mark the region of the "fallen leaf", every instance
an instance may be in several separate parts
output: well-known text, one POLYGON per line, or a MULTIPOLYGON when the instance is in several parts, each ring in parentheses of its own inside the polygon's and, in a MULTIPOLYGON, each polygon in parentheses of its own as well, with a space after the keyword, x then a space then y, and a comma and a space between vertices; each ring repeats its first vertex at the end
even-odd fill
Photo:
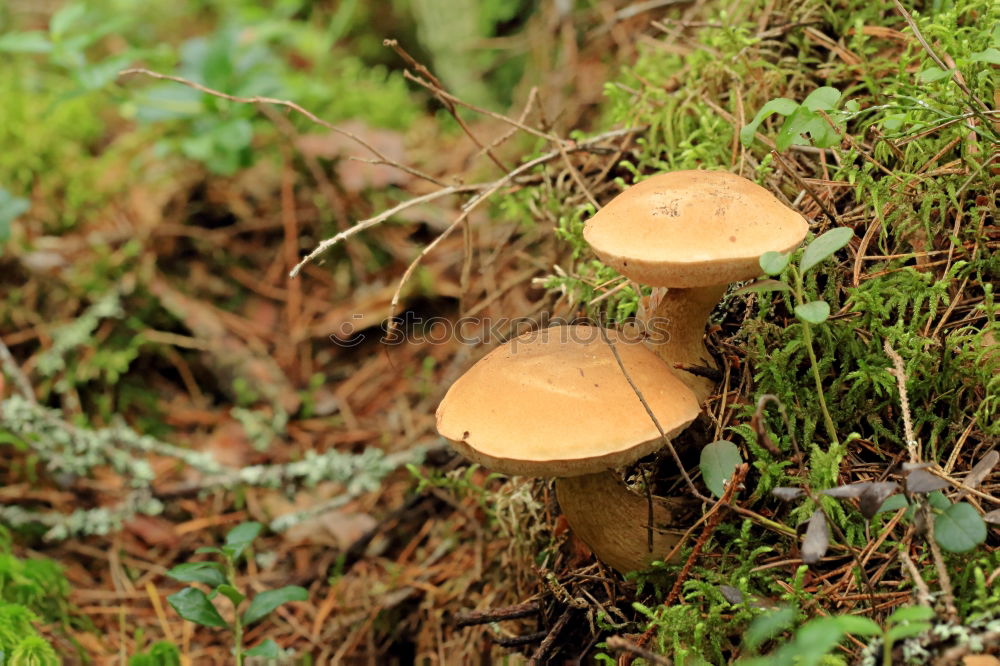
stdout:
POLYGON ((797 498, 803 494, 802 489, 790 487, 777 487, 771 490, 771 493, 783 501, 791 501, 797 498))
POLYGON ((811 515, 802 545, 802 560, 807 564, 815 564, 826 554, 829 543, 829 538, 826 519, 822 510, 818 509, 811 515))
POLYGON ((1000 454, 996 450, 992 450, 985 455, 973 468, 965 478, 962 483, 970 488, 976 488, 990 473, 1000 460, 1000 454))
POLYGON ((894 482, 874 482, 869 484, 862 492, 860 499, 860 511, 868 520, 875 516, 882 507, 886 499, 895 493, 899 488, 898 484, 894 482))
MULTIPOLYGON (((413 179, 410 174, 394 166, 382 164, 373 164, 355 159, 348 159, 352 156, 364 160, 377 159, 375 155, 355 140, 340 133, 331 132, 323 134, 305 134, 296 139, 296 148, 305 155, 327 159, 341 158, 335 169, 341 186, 348 192, 359 192, 366 189, 383 189, 391 185, 401 185, 413 179)), ((340 124, 340 128, 364 140, 390 160, 400 162, 405 161, 405 148, 402 134, 391 130, 373 128, 359 121, 348 121, 340 124)))
POLYGON ((157 297, 164 308, 185 325, 195 338, 204 344, 207 350, 203 355, 206 364, 213 372, 219 381, 219 388, 231 394, 234 399, 242 397, 235 394, 234 382, 239 378, 251 392, 289 414, 295 413, 302 402, 299 395, 273 358, 263 353, 257 353, 248 345, 229 331, 213 306, 188 296, 170 286, 166 281, 160 278, 154 278, 149 285, 150 292, 157 297))
POLYGON ((140 514, 125 522, 123 526, 128 531, 134 534, 149 546, 172 546, 176 544, 179 536, 175 532, 173 523, 160 517, 143 515, 140 514))
POLYGON ((934 475, 922 468, 918 468, 910 472, 906 478, 906 486, 909 493, 923 494, 950 487, 948 482, 934 475))

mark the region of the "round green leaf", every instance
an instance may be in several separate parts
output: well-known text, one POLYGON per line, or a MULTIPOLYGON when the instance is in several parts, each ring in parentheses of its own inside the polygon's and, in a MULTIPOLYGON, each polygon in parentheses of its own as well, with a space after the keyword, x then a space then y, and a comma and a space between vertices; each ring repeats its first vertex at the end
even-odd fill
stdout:
POLYGON ((800 264, 800 270, 804 273, 845 246, 854 235, 854 231, 846 227, 838 227, 828 231, 813 240, 804 250, 800 264))
POLYGON ((824 301, 813 301, 795 307, 794 312, 799 319, 810 324, 820 324, 828 319, 830 312, 830 305, 824 301))
POLYGON ((182 618, 203 626, 216 627, 226 627, 227 624, 207 597, 201 590, 190 587, 167 597, 168 602, 182 618))
POLYGON ((987 534, 986 524, 975 508, 965 502, 959 502, 950 506, 935 518, 934 525, 934 538, 942 548, 951 552, 967 552, 985 541, 987 534))
POLYGON ((802 101, 802 106, 812 111, 820 110, 829 111, 834 109, 841 97, 841 92, 835 88, 824 86, 813 91, 802 101))
POLYGON ((790 254, 781 253, 779 252, 769 251, 760 256, 759 260, 759 264, 764 273, 768 275, 779 275, 785 269, 789 262, 790 258, 790 254))
POLYGON ((308 599, 308 593, 304 588, 297 586, 288 586, 274 590, 268 590, 260 593, 254 597, 243 616, 244 624, 250 624, 263 618, 279 606, 289 601, 304 601, 308 599))
POLYGON ((712 493, 720 498, 724 493, 724 482, 732 476, 735 468, 743 462, 737 446, 729 441, 722 440, 711 443, 702 449, 700 461, 700 468, 706 485, 712 493))

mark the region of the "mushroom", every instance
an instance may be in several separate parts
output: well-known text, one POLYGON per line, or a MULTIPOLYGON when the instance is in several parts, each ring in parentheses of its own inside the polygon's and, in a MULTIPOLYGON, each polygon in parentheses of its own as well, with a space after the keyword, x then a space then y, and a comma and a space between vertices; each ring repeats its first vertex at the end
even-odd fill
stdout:
POLYGON ((685 370, 683 366, 714 366, 703 340, 706 321, 730 283, 760 276, 759 257, 767 251, 786 252, 796 247, 805 237, 808 226, 803 218, 762 187, 742 177, 728 172, 689 170, 660 174, 649 178, 621 192, 585 224, 584 237, 600 260, 633 281, 655 287, 668 287, 667 293, 657 292, 647 313, 652 347, 696 394, 699 404, 711 394, 714 382, 685 370))
MULTIPOLYGON (((679 534, 662 528, 675 523, 671 510, 658 501, 653 503, 652 549, 648 548, 648 500, 628 490, 613 469, 630 463, 662 447, 661 435, 622 371, 599 328, 571 324, 530 331, 491 351, 452 385, 437 409, 437 430, 467 458, 504 474, 556 478, 557 498, 570 526, 601 560, 622 572, 644 568, 655 559, 664 557, 679 540, 679 534)), ((613 330, 606 331, 609 341, 615 344, 623 365, 669 438, 694 421, 700 409, 694 395, 638 338, 630 340, 613 330)))

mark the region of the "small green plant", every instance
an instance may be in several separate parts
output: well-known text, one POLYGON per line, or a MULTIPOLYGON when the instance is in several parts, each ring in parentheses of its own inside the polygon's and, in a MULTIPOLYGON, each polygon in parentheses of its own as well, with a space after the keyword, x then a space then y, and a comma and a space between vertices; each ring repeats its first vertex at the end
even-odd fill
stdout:
POLYGON ((65 624, 69 622, 69 609, 68 598, 70 587, 61 567, 53 560, 45 558, 19 558, 11 552, 11 538, 8 530, 0 525, 0 602, 22 606, 40 618, 42 622, 65 624))
POLYGON ((129 666, 181 666, 181 657, 179 649, 172 643, 168 641, 159 641, 151 646, 149 650, 132 656, 129 660, 129 666))
MULTIPOLYGON (((936 616, 934 610, 926 606, 907 606, 896 609, 886 620, 884 628, 869 618, 852 615, 831 616, 816 618, 800 626, 795 632, 793 638, 766 656, 740 660, 741 666, 811 666, 821 664, 845 663, 840 659, 829 654, 848 634, 871 637, 882 642, 882 666, 893 666, 892 647, 897 641, 923 634, 932 628, 931 620, 936 616)), ((745 646, 755 652, 759 646, 791 626, 799 614, 795 608, 785 607, 759 616, 752 622, 745 635, 745 646)))
POLYGON ((0 666, 58 666, 61 662, 55 651, 48 642, 37 633, 34 624, 40 621, 39 617, 29 609, 19 604, 0 603, 0 666))
POLYGON ((817 394, 828 436, 833 444, 837 444, 839 439, 825 400, 819 365, 813 344, 813 334, 811 326, 824 323, 830 315, 830 306, 825 300, 808 300, 804 286, 804 275, 845 246, 854 235, 853 229, 840 227, 828 231, 811 241, 803 251, 797 267, 790 263, 791 255, 775 252, 767 252, 760 257, 759 263, 764 273, 770 276, 780 276, 787 270, 792 283, 779 279, 770 279, 757 282, 747 289, 763 291, 773 290, 789 292, 795 297, 793 310, 797 319, 802 323, 803 342, 808 353, 817 394))
POLYGON ((206 627, 227 628, 233 633, 236 666, 242 666, 246 656, 277 658, 283 656, 282 650, 271 638, 250 649, 243 649, 243 635, 246 627, 263 619, 278 607, 287 602, 308 600, 308 593, 303 587, 289 586, 257 593, 242 612, 240 608, 249 598, 239 590, 236 579, 236 567, 262 529, 261 523, 249 522, 241 524, 229 531, 223 547, 201 547, 195 552, 215 555, 219 561, 188 562, 174 567, 167 574, 172 578, 181 582, 206 584, 212 590, 207 594, 197 587, 188 587, 169 596, 166 600, 184 619, 206 627), (227 622, 211 601, 220 595, 229 600, 234 610, 233 622, 227 622))
MULTIPOLYGON (((777 98, 771 100, 762 106, 752 121, 740 129, 740 138, 743 146, 749 146, 752 142, 759 126, 768 117, 776 113, 786 117, 775 140, 776 150, 783 151, 794 145, 809 145, 805 135, 809 135, 816 147, 827 148, 837 145, 841 139, 837 128, 842 127, 845 113, 836 113, 834 110, 841 97, 841 93, 837 89, 825 86, 812 91, 800 104, 788 98, 777 98), (832 126, 819 112, 827 113, 834 125, 832 126)), ((856 112, 860 109, 858 103, 852 100, 846 105, 849 112, 856 112)))

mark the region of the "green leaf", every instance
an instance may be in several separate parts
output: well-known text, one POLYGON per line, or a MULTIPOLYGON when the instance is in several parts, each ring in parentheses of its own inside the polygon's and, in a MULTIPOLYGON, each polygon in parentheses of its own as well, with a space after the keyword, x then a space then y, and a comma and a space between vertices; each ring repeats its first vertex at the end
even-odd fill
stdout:
POLYGON ((246 597, 240 591, 231 585, 227 584, 218 585, 217 592, 223 595, 230 600, 234 607, 238 607, 246 597))
POLYGON ((214 562, 194 562, 192 563, 185 563, 174 567, 167 572, 168 576, 181 582, 198 582, 214 587, 228 583, 222 566, 214 562))
POLYGON ((724 482, 733 476, 735 468, 743 462, 738 447, 730 441, 720 440, 704 446, 701 452, 700 463, 700 468, 706 485, 712 493, 720 498, 724 493, 724 482))
POLYGON ((931 628, 931 624, 927 622, 917 622, 915 623, 900 624, 892 627, 886 633, 885 640, 892 643, 900 639, 907 638, 919 635, 923 633, 931 628))
POLYGON ((755 133, 762 122, 768 117, 776 113, 786 116, 791 115, 799 106, 795 101, 785 98, 777 98, 769 101, 760 109, 752 121, 740 129, 740 139, 744 147, 748 146, 752 143, 755 133))
POLYGON ((1000 65, 1000 49, 990 47, 982 51, 971 54, 969 59, 973 62, 980 62, 997 65, 1000 65))
POLYGON ((813 301, 795 307, 794 311, 797 317, 801 320, 811 324, 820 324, 828 319, 830 312, 830 305, 824 301, 813 301))
POLYGON ((284 654, 280 646, 271 639, 266 639, 263 643, 245 651, 245 656, 252 656, 270 658, 280 658, 284 654))
POLYGON ((790 607, 784 607, 772 612, 761 615, 753 620, 744 635, 744 641, 751 650, 755 650, 761 643, 772 638, 792 625, 797 617, 797 609, 790 607))
POLYGON ((843 637, 844 632, 840 629, 839 618, 835 617, 825 617, 812 620, 798 629, 794 642, 795 652, 798 658, 794 663, 798 666, 816 666, 840 641, 843 637))
POLYGON ((49 53, 52 49, 52 45, 46 35, 41 31, 28 31, 24 32, 13 32, 0 35, 0 52, 17 53, 31 53, 38 54, 49 53))
POLYGON ((14 196, 0 186, 0 242, 4 242, 9 238, 11 223, 18 217, 30 209, 30 202, 26 199, 14 196))
POLYGON ((837 616, 837 622, 842 632, 851 634, 869 636, 882 635, 882 628, 875 622, 869 618, 861 616, 849 615, 837 616))
POLYGON ((195 554, 224 554, 220 548, 212 546, 204 546, 196 549, 195 554))
POLYGON ((887 619, 887 623, 892 624, 906 622, 928 621, 935 617, 935 613, 933 609, 927 606, 906 606, 896 609, 887 619))
POLYGON ((848 244, 855 234, 852 229, 845 227, 838 227, 828 231, 813 240, 804 250, 800 263, 800 270, 803 274, 848 244))
POLYGON ((932 508, 942 511, 946 510, 953 505, 939 489, 927 495, 928 501, 932 508))
POLYGON ((239 558, 245 550, 259 534, 262 529, 262 525, 257 522, 246 522, 235 527, 227 534, 225 544, 222 549, 223 553, 228 557, 234 560, 239 558))
POLYGON ((783 281, 770 279, 761 279, 742 287, 734 292, 734 294, 741 294, 753 292, 784 291, 790 291, 791 287, 783 281))
POLYGON ((883 128, 889 131, 895 131, 900 129, 903 125, 906 119, 906 116, 902 114, 892 114, 884 117, 882 121, 883 128))
POLYGON ((79 25, 84 17, 87 10, 85 5, 81 3, 71 3, 64 6, 53 14, 49 22, 49 33, 53 38, 58 40, 69 32, 74 25, 79 25))
POLYGON ((901 508, 905 508, 909 505, 904 494, 897 494, 887 498, 878 509, 877 513, 891 511, 895 511, 901 508))
POLYGON ((759 259, 759 265, 765 274, 773 276, 782 273, 789 263, 790 257, 790 253, 783 253, 770 251, 763 254, 759 259))
POLYGON ((792 115, 787 118, 775 140, 777 150, 782 151, 786 150, 792 145, 807 145, 808 141, 804 135, 809 134, 813 139, 817 146, 828 147, 835 144, 838 139, 837 134, 830 126, 826 120, 804 106, 800 106, 792 115))
POLYGON ((929 83, 938 81, 950 77, 954 71, 953 69, 943 70, 938 67, 933 66, 920 72, 917 77, 918 82, 923 83, 929 83))
POLYGON ((802 101, 802 106, 812 111, 822 110, 827 111, 833 110, 841 97, 841 92, 835 88, 827 86, 823 86, 813 91, 802 101))
POLYGON ((254 597, 243 616, 244 623, 249 625, 263 618, 272 612, 277 607, 287 602, 296 601, 307 601, 308 593, 304 588, 297 586, 287 586, 278 589, 265 591, 254 597))
POLYGON ((200 625, 212 627, 226 627, 227 624, 204 593, 196 588, 189 587, 166 598, 168 602, 182 618, 200 625))
POLYGON ((942 548, 951 552, 967 552, 985 541, 987 534, 986 524, 976 509, 966 502, 959 502, 950 506, 935 518, 934 525, 935 539, 942 548))

